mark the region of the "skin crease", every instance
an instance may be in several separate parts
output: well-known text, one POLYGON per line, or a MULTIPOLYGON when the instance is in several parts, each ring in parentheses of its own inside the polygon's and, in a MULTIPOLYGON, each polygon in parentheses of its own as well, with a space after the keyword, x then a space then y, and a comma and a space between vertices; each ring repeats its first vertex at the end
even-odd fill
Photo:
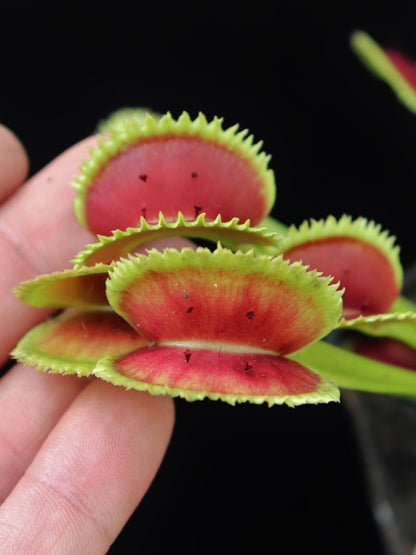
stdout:
MULTIPOLYGON (((119 533, 148 488, 160 464, 170 439, 174 421, 173 401, 167 397, 153 397, 146 393, 125 390, 97 380, 46 374, 16 363, 0 380, 0 553, 87 553, 91 555, 105 553, 119 533)), ((1 315, 7 325, 1 328, 0 354, 3 364, 19 337, 50 313, 27 306, 12 295, 10 290, 21 280, 32 278, 37 274, 66 268, 74 254, 95 239, 78 224, 73 213, 74 192, 69 185, 81 161, 88 157, 87 148, 95 145, 95 137, 87 138, 63 153, 21 187, 27 174, 28 164, 26 152, 13 133, 0 125, 0 161, 7 159, 7 171, 0 174, 0 254, 3 270, 0 280, 1 315)), ((190 245, 186 240, 178 240, 173 246, 190 245)))

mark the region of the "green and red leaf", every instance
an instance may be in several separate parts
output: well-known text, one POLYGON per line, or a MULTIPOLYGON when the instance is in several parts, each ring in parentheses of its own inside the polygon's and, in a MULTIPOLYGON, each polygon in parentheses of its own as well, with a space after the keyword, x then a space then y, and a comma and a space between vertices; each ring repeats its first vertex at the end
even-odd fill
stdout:
POLYGON ((169 113, 156 120, 148 114, 143 124, 132 121, 121 131, 113 130, 109 139, 100 138, 98 147, 90 152, 91 158, 82 165, 81 172, 74 184, 77 191, 75 210, 80 223, 93 232, 108 235, 112 230, 138 226, 142 216, 151 223, 157 223, 162 211, 167 221, 176 221, 178 212, 182 212, 186 220, 194 220, 200 213, 205 212, 207 220, 214 220, 220 213, 224 221, 237 217, 242 221, 250 220, 254 226, 267 215, 274 203, 275 193, 274 173, 268 167, 269 156, 260 151, 261 143, 253 144, 252 136, 246 137, 246 130, 237 133, 238 126, 222 129, 222 119, 214 118, 209 124, 202 113, 193 122, 185 111, 176 121, 169 113))
POLYGON ((313 269, 317 269, 327 276, 333 276, 345 289, 343 300, 345 318, 354 318, 358 316, 388 312, 400 293, 403 276, 398 247, 393 244, 395 239, 373 222, 360 218, 353 221, 350 216, 344 216, 338 221, 331 216, 325 220, 305 222, 298 228, 292 226, 282 240, 282 250, 286 259, 293 261, 297 260, 313 269))
POLYGON ((355 31, 351 37, 351 45, 354 51, 364 64, 379 78, 385 81, 391 88, 402 103, 412 112, 416 112, 416 64, 414 60, 395 48, 385 48, 381 46, 369 35, 363 31, 355 31))
POLYGON ((316 272, 309 272, 299 263, 291 264, 280 257, 255 256, 253 252, 233 252, 220 248, 213 252, 203 248, 194 249, 186 248, 181 251, 166 249, 163 254, 153 249, 147 256, 139 255, 114 263, 110 270, 107 285, 107 296, 110 303, 118 313, 150 340, 160 344, 193 343, 199 346, 233 346, 242 349, 284 355, 324 336, 336 326, 342 311, 341 292, 316 272))
POLYGON ((125 354, 148 344, 147 340, 139 336, 137 332, 115 313, 109 310, 92 311, 76 310, 69 310, 40 324, 28 332, 19 342, 12 354, 19 361, 53 373, 75 373, 82 376, 90 375, 99 359, 105 356, 125 354))
POLYGON ((355 318, 347 320, 343 319, 339 322, 339 327, 345 329, 352 329, 372 336, 381 337, 389 337, 400 341, 406 344, 411 348, 416 349, 416 311, 400 312, 391 312, 367 316, 359 316, 355 318))
POLYGON ((233 404, 243 402, 277 404, 285 404, 292 406, 307 403, 319 403, 339 400, 339 391, 332 383, 298 363, 283 357, 256 353, 242 353, 217 350, 179 347, 175 346, 154 346, 141 349, 125 356, 101 360, 94 372, 96 376, 117 385, 140 390, 146 390, 154 394, 167 394, 184 398, 189 401, 205 399, 220 400, 233 404))
POLYGON ((64 308, 68 307, 93 308, 108 305, 105 289, 105 282, 108 276, 109 265, 98 264, 93 266, 54 272, 40 275, 33 279, 20 283, 14 290, 14 294, 20 299, 30 305, 40 307, 64 308))

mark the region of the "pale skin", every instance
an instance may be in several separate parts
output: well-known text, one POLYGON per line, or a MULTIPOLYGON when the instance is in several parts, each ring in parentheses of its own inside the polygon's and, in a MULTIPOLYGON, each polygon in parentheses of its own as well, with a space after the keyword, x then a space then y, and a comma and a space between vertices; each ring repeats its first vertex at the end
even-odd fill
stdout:
MULTIPOLYGON (((17 363, 0 379, 0 553, 17 553, 102 554, 107 551, 146 492, 159 467, 170 438, 174 421, 174 412, 172 400, 114 386, 99 380, 47 374, 17 363)), ((17 341, 25 332, 48 315, 46 310, 29 307, 13 296, 11 290, 19 282, 39 274, 69 267, 69 260, 87 243, 94 242, 94 237, 80 226, 74 217, 72 204, 75 191, 69 186, 82 160, 88 157, 88 147, 95 145, 96 138, 90 137, 72 147, 27 181, 28 158, 24 147, 11 131, 0 124, 0 303, 1 325, 0 358, 3 365, 17 341)))

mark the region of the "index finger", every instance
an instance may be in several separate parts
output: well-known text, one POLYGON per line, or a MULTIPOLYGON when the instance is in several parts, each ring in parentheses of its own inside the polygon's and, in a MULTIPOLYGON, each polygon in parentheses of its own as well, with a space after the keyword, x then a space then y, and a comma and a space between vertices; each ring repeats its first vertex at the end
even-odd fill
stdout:
POLYGON ((0 259, 2 271, 0 273, 0 312, 7 325, 2 327, 2 341, 0 345, 0 364, 7 360, 8 354, 22 335, 47 315, 49 311, 29 307, 14 297, 12 290, 20 281, 32 278, 36 275, 68 267, 70 259, 87 243, 94 240, 94 236, 81 227, 77 221, 73 209, 74 190, 70 185, 83 159, 88 158, 88 148, 96 145, 96 137, 90 137, 78 143, 59 156, 33 177, 0 207, 0 259))
POLYGON ((21 142, 13 132, 0 123, 0 167, 1 171, 0 178, 0 203, 9 196, 17 187, 21 185, 27 176, 29 165, 27 154, 21 142))

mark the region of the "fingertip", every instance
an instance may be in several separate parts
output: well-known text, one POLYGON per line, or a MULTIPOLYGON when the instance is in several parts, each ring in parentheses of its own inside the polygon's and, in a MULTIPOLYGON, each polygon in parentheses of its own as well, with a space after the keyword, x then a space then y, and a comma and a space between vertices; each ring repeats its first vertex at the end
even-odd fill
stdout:
POLYGON ((0 165, 1 169, 0 180, 0 202, 8 196, 23 183, 27 176, 29 171, 29 159, 25 148, 17 135, 4 125, 0 123, 0 165))

